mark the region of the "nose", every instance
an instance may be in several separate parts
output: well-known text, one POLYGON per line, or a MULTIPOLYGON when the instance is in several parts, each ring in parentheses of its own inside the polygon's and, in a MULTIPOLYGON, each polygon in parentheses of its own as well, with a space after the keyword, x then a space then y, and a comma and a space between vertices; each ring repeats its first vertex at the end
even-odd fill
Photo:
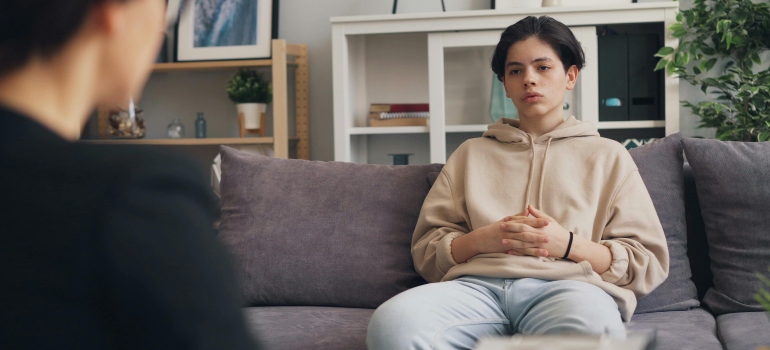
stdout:
POLYGON ((536 86, 536 82, 534 78, 534 74, 531 73, 530 70, 523 70, 525 71, 521 74, 525 74, 524 75, 523 79, 524 87, 535 86, 536 86))

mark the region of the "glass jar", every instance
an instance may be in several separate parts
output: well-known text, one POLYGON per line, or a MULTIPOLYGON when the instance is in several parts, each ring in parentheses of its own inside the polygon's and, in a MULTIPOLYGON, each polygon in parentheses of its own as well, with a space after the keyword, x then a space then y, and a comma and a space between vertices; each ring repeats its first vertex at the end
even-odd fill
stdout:
POLYGON ((169 138, 184 138, 185 136, 185 129, 179 118, 176 118, 172 120, 172 121, 168 126, 167 130, 167 134, 169 138))

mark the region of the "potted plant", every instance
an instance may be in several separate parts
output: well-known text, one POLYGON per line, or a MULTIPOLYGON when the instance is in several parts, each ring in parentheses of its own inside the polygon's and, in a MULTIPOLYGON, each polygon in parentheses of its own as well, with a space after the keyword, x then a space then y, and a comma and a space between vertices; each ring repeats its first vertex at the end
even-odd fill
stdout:
POLYGON ((263 131, 264 127, 261 123, 262 116, 266 111, 267 104, 272 101, 272 88, 270 82, 265 79, 262 73, 249 69, 239 69, 228 82, 226 90, 230 99, 236 104, 239 115, 243 120, 241 127, 243 135, 243 129, 250 130, 259 129, 263 131))
POLYGON ((716 128, 716 138, 728 141, 770 141, 770 71, 758 69, 761 62, 760 55, 769 50, 770 40, 770 4, 748 0, 695 0, 692 8, 678 13, 674 24, 670 26, 673 36, 681 40, 678 48, 664 47, 654 56, 661 57, 655 70, 666 69, 669 74, 675 74, 714 97, 708 101, 696 103, 682 101, 683 105, 701 118, 700 128, 707 127, 716 128), (725 64, 719 73, 706 74, 719 63, 725 64))

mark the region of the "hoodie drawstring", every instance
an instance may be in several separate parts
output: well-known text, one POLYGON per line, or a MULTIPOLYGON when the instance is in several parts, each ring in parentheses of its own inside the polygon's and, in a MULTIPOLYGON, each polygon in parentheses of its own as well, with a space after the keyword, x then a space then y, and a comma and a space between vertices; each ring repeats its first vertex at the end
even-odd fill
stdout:
POLYGON ((553 138, 551 136, 548 140, 545 152, 543 158, 543 162, 541 170, 541 175, 540 182, 538 199, 538 203, 539 207, 536 209, 542 210, 543 206, 542 201, 543 188, 544 182, 544 178, 546 166, 546 162, 548 151, 550 147, 551 142, 553 138))
POLYGON ((527 134, 530 141, 531 151, 530 170, 529 174, 529 178, 527 186, 527 189, 524 201, 524 208, 526 209, 529 202, 532 181, 533 179, 534 168, 535 156, 534 141, 531 135, 527 134))
MULTIPOLYGON (((530 170, 529 174, 529 178, 528 182, 527 189, 524 201, 524 208, 526 209, 527 205, 529 204, 529 200, 531 192, 531 187, 534 173, 535 153, 535 146, 533 137, 531 135, 527 134, 530 142, 531 150, 530 170)), ((540 182, 539 186, 538 193, 537 209, 542 210, 543 205, 542 200, 543 189, 545 172, 547 155, 553 138, 549 137, 546 148, 543 158, 543 164, 541 170, 540 182)))

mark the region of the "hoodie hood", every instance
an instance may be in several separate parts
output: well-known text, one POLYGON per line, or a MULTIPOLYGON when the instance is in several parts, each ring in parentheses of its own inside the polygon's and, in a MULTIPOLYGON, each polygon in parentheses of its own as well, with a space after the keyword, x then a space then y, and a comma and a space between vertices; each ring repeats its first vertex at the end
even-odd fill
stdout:
POLYGON ((495 123, 489 125, 488 130, 484 132, 483 137, 489 137, 505 143, 520 143, 524 142, 529 143, 532 141, 536 144, 541 143, 545 143, 549 140, 556 140, 575 137, 599 136, 599 134, 593 125, 576 119, 574 116, 571 116, 552 131, 534 139, 530 140, 530 136, 519 128, 520 122, 518 119, 502 118, 495 123))

